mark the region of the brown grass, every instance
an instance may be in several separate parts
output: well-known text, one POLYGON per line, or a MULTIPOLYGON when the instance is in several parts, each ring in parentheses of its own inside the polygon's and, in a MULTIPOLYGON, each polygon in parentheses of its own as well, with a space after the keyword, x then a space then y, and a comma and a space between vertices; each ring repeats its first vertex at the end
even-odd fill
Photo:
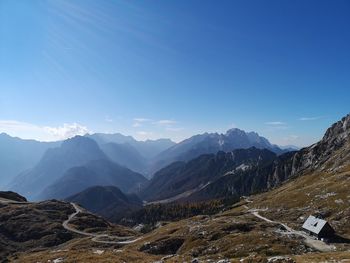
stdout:
POLYGON ((299 229, 308 215, 322 212, 339 234, 346 238, 350 238, 350 167, 345 167, 342 172, 327 172, 309 174, 290 181, 272 191, 250 197, 254 203, 246 203, 242 201, 230 210, 213 216, 199 216, 167 224, 143 236, 138 242, 122 247, 96 244, 85 238, 76 239, 60 247, 69 251, 54 252, 55 249, 39 252, 20 254, 14 262, 46 262, 61 257, 67 262, 154 262, 167 255, 154 255, 140 251, 141 247, 148 242, 156 242, 162 239, 183 238, 185 241, 174 257, 169 258, 164 262, 189 262, 194 258, 198 258, 204 261, 209 259, 214 260, 230 258, 233 263, 245 258, 245 262, 267 262, 268 257, 288 255, 298 262, 350 262, 344 260, 350 259, 350 244, 336 244, 337 251, 330 253, 319 253, 307 247, 304 243, 302 238, 282 235, 277 232, 279 225, 265 222, 251 215, 243 205, 247 205, 251 208, 269 208, 266 212, 260 213, 268 218, 286 223, 295 229, 299 229), (101 255, 92 253, 98 249, 106 251, 101 255))

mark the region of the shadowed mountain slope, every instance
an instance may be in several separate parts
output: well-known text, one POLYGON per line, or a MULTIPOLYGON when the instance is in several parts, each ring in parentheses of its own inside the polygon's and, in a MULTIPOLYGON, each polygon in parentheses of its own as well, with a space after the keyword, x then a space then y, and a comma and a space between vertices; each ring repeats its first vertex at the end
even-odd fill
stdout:
POLYGON ((107 156, 101 151, 96 142, 88 138, 80 136, 76 136, 63 142, 60 147, 47 150, 46 152, 38 164, 33 168, 18 175, 11 184, 10 189, 23 195, 24 195, 30 199, 35 197, 37 195, 46 187, 61 177, 66 170, 75 166, 81 165, 92 160, 107 159, 107 156))
POLYGON ((94 134, 86 135, 86 136, 95 140, 100 146, 107 143, 128 144, 135 148, 139 152, 143 158, 147 159, 151 159, 158 154, 176 144, 169 139, 148 140, 144 141, 139 141, 135 140, 132 136, 125 136, 119 133, 112 134, 98 133, 94 134))
POLYGON ((33 140, 25 140, 18 138, 10 136, 4 133, 0 133, 0 165, 1 169, 0 176, 0 187, 5 187, 20 173, 35 166, 43 156, 46 150, 50 148, 58 147, 61 142, 41 142, 33 140))
POLYGON ((141 196, 147 200, 158 200, 170 198, 188 192, 192 194, 221 177, 236 171, 244 170, 271 162, 276 158, 276 154, 266 149, 262 150, 253 147, 248 149, 241 149, 226 153, 222 152, 215 154, 206 154, 187 162, 176 162, 157 172, 150 182, 148 186, 142 191, 141 196))
MULTIPOLYGON (((196 200, 202 200, 227 197, 237 197, 254 193, 270 189, 293 177, 317 170, 321 171, 341 169, 342 167, 350 162, 350 115, 348 115, 328 129, 321 141, 309 147, 304 148, 299 151, 293 152, 289 152, 279 156, 271 155, 264 161, 258 162, 249 163, 249 156, 253 154, 252 149, 244 150, 244 149, 238 151, 244 154, 242 160, 243 165, 237 170, 235 165, 229 162, 228 169, 225 163, 213 163, 204 155, 187 163, 175 163, 159 171, 151 181, 149 185, 143 192, 143 197, 152 201, 157 200, 168 199, 172 201, 179 199, 196 200), (201 175, 207 173, 207 177, 201 175), (211 168, 208 164, 214 165, 211 168)), ((220 153, 215 156, 220 160, 219 156, 226 156, 220 153)))
POLYGON ((43 192, 37 197, 41 200, 54 198, 59 199, 63 199, 80 192, 92 186, 115 186, 119 188, 124 192, 136 192, 148 181, 142 175, 132 171, 125 167, 123 167, 107 159, 101 159, 92 161, 91 161, 81 166, 73 167, 67 170, 60 178, 43 190, 43 192))
POLYGON ((319 142, 295 152, 290 152, 280 156, 270 163, 264 166, 259 166, 253 167, 244 171, 238 171, 221 178, 206 187, 192 196, 192 198, 196 199, 220 197, 233 195, 237 196, 246 195, 273 188, 290 179, 307 173, 320 172, 334 172, 339 171, 350 164, 350 115, 346 116, 326 130, 324 137, 319 142))
POLYGON ((100 145, 101 150, 113 161, 134 171, 140 173, 145 174, 147 169, 147 161, 134 147, 127 143, 120 144, 114 143, 108 143, 100 145))
POLYGON ((142 202, 136 195, 132 194, 124 194, 119 188, 112 186, 95 186, 87 189, 70 197, 66 198, 67 201, 72 202, 79 204, 83 207, 92 212, 100 215, 114 222, 123 217, 127 213, 133 211, 142 207, 142 202))
POLYGON ((228 130, 225 134, 211 133, 206 133, 193 136, 175 145, 156 156, 150 168, 150 172, 154 173, 160 169, 176 161, 189 161, 203 154, 215 154, 220 151, 229 152, 238 149, 245 149, 253 147, 260 149, 267 149, 278 154, 289 151, 280 149, 278 146, 272 144, 265 138, 254 132, 246 132, 239 129, 235 128, 228 130))

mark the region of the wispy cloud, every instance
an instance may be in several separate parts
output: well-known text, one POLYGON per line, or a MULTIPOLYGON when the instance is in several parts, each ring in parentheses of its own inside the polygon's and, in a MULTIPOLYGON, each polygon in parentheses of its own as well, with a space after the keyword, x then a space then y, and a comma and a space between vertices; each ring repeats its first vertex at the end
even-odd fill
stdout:
POLYGON ((159 120, 153 123, 160 125, 164 125, 167 126, 172 125, 177 123, 177 121, 173 120, 166 119, 162 120, 159 120))
POLYGON ((282 125, 286 125, 286 123, 285 122, 277 121, 272 121, 268 122, 265 122, 266 125, 271 125, 275 126, 282 125))
POLYGON ((107 115, 105 118, 105 121, 108 122, 113 122, 113 119, 111 118, 107 115))
POLYGON ((152 121, 151 119, 147 118, 134 118, 133 120, 134 122, 132 126, 132 127, 137 128, 143 126, 144 123, 147 123, 152 121))
POLYGON ((84 126, 77 123, 68 124, 66 123, 62 125, 64 126, 55 127, 51 127, 45 126, 44 129, 50 134, 54 137, 60 140, 61 140, 73 137, 77 135, 84 135, 88 133, 89 132, 88 128, 84 126))
POLYGON ((153 121, 151 119, 147 118, 134 118, 133 120, 136 122, 148 122, 153 121))
POLYGON ((301 121, 313 121, 318 120, 323 118, 323 116, 318 116, 314 117, 302 117, 298 119, 301 121))
MULTIPOLYGON (((184 130, 184 128, 182 127, 176 127, 178 123, 178 121, 171 119, 164 119, 158 120, 147 118, 134 118, 133 121, 132 127, 145 129, 147 128, 151 130, 157 130, 159 133, 161 130, 165 131, 174 132, 178 132, 184 130)), ((148 132, 147 133, 143 131, 139 131, 137 134, 144 137, 146 136, 150 137, 155 135, 148 132)))
POLYGON ((166 127, 166 129, 167 131, 176 132, 184 130, 184 128, 182 127, 166 127))
POLYGON ((140 131, 136 133, 139 135, 144 136, 148 136, 154 134, 151 132, 144 131, 140 131))
POLYGON ((159 120, 152 123, 156 125, 167 131, 172 132, 178 132, 184 130, 184 128, 182 127, 176 127, 178 123, 179 122, 171 119, 161 119, 163 120, 159 120))
POLYGON ((284 130, 288 129, 289 128, 286 122, 278 121, 269 121, 264 123, 266 124, 264 125, 267 125, 269 131, 284 130))
POLYGON ((13 120, 0 120, 0 132, 5 132, 12 136, 17 136, 21 138, 28 139, 34 139, 42 141, 49 141, 62 140, 73 137, 77 135, 84 135, 90 132, 87 127, 77 123, 65 123, 61 126, 56 127, 48 126, 42 126, 30 123, 13 120))
POLYGON ((137 128, 142 126, 143 125, 139 122, 134 122, 136 123, 133 123, 132 127, 137 128))

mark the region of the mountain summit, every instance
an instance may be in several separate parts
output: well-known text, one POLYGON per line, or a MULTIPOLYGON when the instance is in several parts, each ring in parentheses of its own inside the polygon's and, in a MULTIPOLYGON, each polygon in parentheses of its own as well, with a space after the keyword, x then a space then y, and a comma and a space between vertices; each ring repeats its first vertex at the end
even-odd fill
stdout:
POLYGON ((62 176, 66 170, 75 166, 83 165, 89 161, 103 159, 107 159, 107 157, 100 149, 94 140, 81 136, 77 136, 63 142, 60 147, 48 149, 38 164, 33 168, 18 175, 14 180, 10 188, 13 190, 22 194, 29 198, 33 198, 46 187, 62 176))
MULTIPOLYGON (((310 146, 297 151, 285 153, 279 156, 259 153, 258 160, 263 156, 267 156, 266 161, 258 163, 256 162, 246 162, 255 156, 256 149, 244 149, 233 151, 237 156, 237 151, 247 156, 243 163, 233 163, 228 166, 221 163, 216 163, 208 159, 208 155, 203 155, 186 163, 179 162, 172 164, 157 172, 147 188, 144 191, 144 197, 151 201, 164 199, 171 200, 185 197, 192 200, 204 200, 232 196, 238 197, 262 191, 271 189, 292 178, 317 171, 326 173, 340 171, 345 167, 350 166, 350 115, 348 115, 332 125, 326 132, 323 138, 318 142, 310 146), (236 168, 241 164, 245 165, 238 169, 236 168)), ((240 130, 231 130, 227 133, 235 138, 240 137, 249 137, 240 130)), ((217 154, 215 160, 221 155, 217 154)), ((222 141, 222 146, 227 142, 222 141)), ((225 139, 224 135, 220 138, 225 139)), ((243 147, 243 143, 239 146, 243 147)))
POLYGON ((280 154, 287 151, 281 149, 276 145, 271 144, 267 139, 254 132, 246 132, 236 128, 228 130, 225 134, 213 133, 206 133, 193 136, 173 146, 159 154, 156 158, 151 169, 153 173, 173 162, 178 161, 188 161, 197 157, 203 154, 214 154, 220 151, 229 152, 238 149, 247 149, 253 147, 260 149, 267 149, 277 154, 280 154))
POLYGON ((61 142, 41 142, 33 140, 28 140, 22 139, 15 137, 10 136, 5 133, 0 133, 0 164, 1 170, 0 183, 0 187, 3 188, 9 184, 17 175, 25 170, 29 169, 36 165, 40 160, 44 154, 49 148, 58 147, 61 142))

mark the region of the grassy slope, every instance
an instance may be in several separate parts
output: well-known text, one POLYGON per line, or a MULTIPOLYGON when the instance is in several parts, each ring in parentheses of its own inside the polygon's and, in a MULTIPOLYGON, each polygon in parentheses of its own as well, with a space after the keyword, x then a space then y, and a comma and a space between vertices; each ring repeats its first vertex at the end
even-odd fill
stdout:
MULTIPOLYGON (((199 216, 167 224, 151 232, 135 243, 119 248, 115 246, 102 246, 85 239, 67 243, 65 247, 68 251, 39 252, 30 254, 23 254, 19 257, 18 262, 46 262, 61 257, 67 262, 83 261, 88 262, 152 262, 159 260, 167 254, 179 254, 164 261, 166 262, 188 262, 197 257, 204 260, 230 258, 232 262, 238 262, 242 259, 246 262, 266 262, 267 258, 279 255, 288 255, 298 262, 340 262, 345 259, 350 259, 350 244, 336 244, 336 251, 320 253, 311 248, 307 247, 301 237, 281 235, 278 231, 280 226, 265 222, 251 215, 244 205, 254 208, 263 208, 268 210, 259 213, 268 218, 285 223, 298 231, 308 215, 318 213, 323 215, 343 238, 350 238, 350 166, 343 166, 340 170, 328 169, 323 172, 314 172, 289 181, 283 185, 271 191, 250 197, 253 203, 247 203, 243 200, 239 203, 233 206, 231 210, 211 216, 199 216), (158 248, 179 239, 183 240, 183 244, 177 251, 156 255, 139 251, 146 244, 158 248), (95 254, 96 249, 105 250, 102 255, 95 254)), ((328 167, 332 167, 332 163, 328 163, 328 167)), ((333 158, 330 162, 335 162, 333 158)))
POLYGON ((328 220, 335 229, 337 233, 345 237, 350 238, 350 167, 343 172, 335 173, 315 173, 305 176, 300 177, 270 192, 256 196, 252 198, 254 206, 258 208, 268 208, 267 212, 262 212, 263 216, 272 217, 277 220, 285 222, 297 229, 308 215, 320 213, 328 220))

